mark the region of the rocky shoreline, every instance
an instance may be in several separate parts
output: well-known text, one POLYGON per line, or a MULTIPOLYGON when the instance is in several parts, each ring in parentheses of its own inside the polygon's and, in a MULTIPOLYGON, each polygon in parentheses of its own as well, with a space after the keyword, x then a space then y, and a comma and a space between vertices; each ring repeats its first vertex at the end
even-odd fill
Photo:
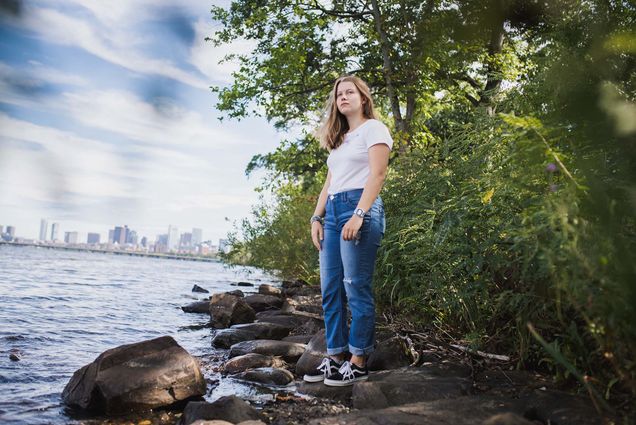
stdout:
MULTIPOLYGON (((515 425, 544 424, 612 424, 611 418, 599 416, 589 399, 561 391, 541 375, 513 370, 500 356, 476 368, 470 352, 452 356, 433 340, 417 347, 409 338, 392 331, 379 319, 376 350, 368 359, 369 379, 347 387, 329 387, 321 383, 305 383, 301 377, 320 363, 326 349, 319 288, 297 281, 283 282, 281 286, 263 284, 257 287, 247 282, 236 282, 237 290, 216 294, 182 307, 184 312, 210 315, 209 325, 215 329, 210 343, 218 350, 218 355, 195 359, 168 336, 106 350, 92 363, 76 371, 62 394, 70 415, 87 424, 179 424, 183 425, 334 424, 455 424, 515 425), (223 396, 209 404, 203 398, 221 379, 231 379, 249 386, 266 396, 251 404, 236 395, 223 396)), ((195 285, 193 292, 207 294, 206 290, 195 285)))

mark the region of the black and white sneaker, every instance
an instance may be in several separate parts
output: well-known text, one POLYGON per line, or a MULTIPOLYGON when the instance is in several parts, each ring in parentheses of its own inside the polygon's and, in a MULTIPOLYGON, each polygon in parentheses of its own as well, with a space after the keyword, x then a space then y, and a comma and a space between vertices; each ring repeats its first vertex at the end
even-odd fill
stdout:
POLYGON ((315 372, 303 375, 303 380, 307 382, 321 382, 325 379, 330 377, 338 373, 338 371, 342 365, 329 357, 325 357, 320 365, 317 367, 315 372))
POLYGON ((361 368, 349 361, 345 361, 336 374, 324 379, 324 384, 330 386, 345 386, 352 385, 356 382, 366 380, 368 377, 368 371, 367 367, 361 368))

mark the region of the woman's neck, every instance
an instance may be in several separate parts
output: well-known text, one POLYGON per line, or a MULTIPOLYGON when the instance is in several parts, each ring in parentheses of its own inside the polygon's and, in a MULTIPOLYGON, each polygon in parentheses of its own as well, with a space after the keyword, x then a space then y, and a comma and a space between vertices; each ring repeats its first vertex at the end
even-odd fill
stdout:
POLYGON ((348 132, 352 132, 365 122, 368 120, 365 116, 361 114, 354 117, 347 117, 349 128, 348 132))

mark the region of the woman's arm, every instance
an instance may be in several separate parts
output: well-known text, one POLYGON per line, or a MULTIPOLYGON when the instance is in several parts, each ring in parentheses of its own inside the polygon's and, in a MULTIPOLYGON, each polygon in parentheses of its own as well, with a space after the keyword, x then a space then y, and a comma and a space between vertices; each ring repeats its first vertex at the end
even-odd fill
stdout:
MULTIPOLYGON (((329 170, 326 179, 318 199, 316 207, 314 211, 314 215, 324 217, 328 193, 327 193, 331 178, 331 174, 329 170)), ((319 250, 322 248, 320 243, 323 239, 323 227, 321 223, 315 220, 311 225, 311 234, 313 243, 315 247, 319 250)))
POLYGON ((328 193, 327 193, 331 178, 331 173, 329 170, 326 179, 318 199, 316 207, 313 215, 317 215, 323 217, 324 217, 325 213, 325 209, 328 193))

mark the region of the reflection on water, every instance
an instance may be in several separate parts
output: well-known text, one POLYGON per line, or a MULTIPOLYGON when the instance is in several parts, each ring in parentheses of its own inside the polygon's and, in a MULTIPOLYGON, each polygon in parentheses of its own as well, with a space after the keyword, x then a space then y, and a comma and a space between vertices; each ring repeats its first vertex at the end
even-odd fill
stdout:
MULTIPOLYGON (((213 293, 233 289, 230 283, 242 280, 256 283, 273 279, 257 270, 247 268, 229 269, 220 264, 100 254, 0 245, 0 390, 0 423, 75 423, 61 402, 61 392, 75 370, 92 361, 106 349, 168 334, 189 352, 204 361, 219 355, 211 346, 211 329, 205 326, 206 316, 183 313, 179 307, 198 299, 205 299, 210 294, 195 294, 190 291, 195 283, 213 293), (9 353, 18 353, 21 361, 10 361, 9 353)), ((208 386, 208 401, 230 393, 250 399, 267 396, 269 390, 250 386, 231 379, 222 379, 210 368, 202 367, 208 381, 218 381, 217 385, 208 386)))

